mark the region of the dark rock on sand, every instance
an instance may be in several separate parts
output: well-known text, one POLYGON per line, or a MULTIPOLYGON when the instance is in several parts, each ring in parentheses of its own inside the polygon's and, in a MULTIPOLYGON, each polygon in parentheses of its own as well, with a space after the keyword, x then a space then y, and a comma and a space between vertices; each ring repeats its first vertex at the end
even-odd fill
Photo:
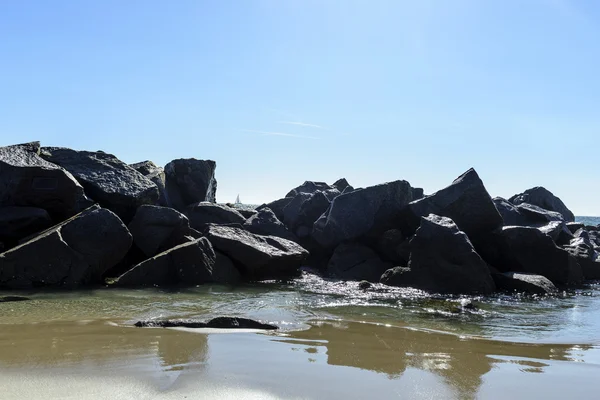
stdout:
POLYGON ((278 220, 284 222, 284 210, 287 205, 295 198, 292 197, 286 197, 272 202, 267 204, 264 204, 256 208, 257 212, 264 208, 269 208, 274 213, 278 220))
POLYGON ((253 234, 241 228, 226 226, 211 225, 203 232, 215 248, 231 258, 242 271, 242 275, 251 280, 273 279, 292 276, 297 274, 298 269, 309 255, 307 251, 299 245, 291 241, 273 236, 263 236, 253 234))
POLYGON ((189 219, 191 227, 201 232, 210 224, 216 224, 220 225, 229 224, 244 224, 246 220, 239 212, 232 208, 226 206, 208 202, 201 202, 196 204, 190 205, 185 209, 185 214, 189 219))
POLYGON ((574 257, 564 250, 558 247, 550 237, 539 230, 531 227, 507 226, 488 235, 485 243, 478 248, 479 253, 488 263, 502 272, 523 272, 537 274, 544 276, 557 285, 579 284, 584 280, 581 268, 574 257))
POLYGON ((333 248, 344 241, 354 240, 369 234, 378 235, 394 227, 394 218, 404 206, 413 200, 413 189, 407 181, 396 181, 353 191, 335 198, 328 210, 314 224, 312 236, 318 244, 325 248, 333 248))
POLYGON ((12 302, 27 301, 31 300, 30 298, 19 296, 3 296, 5 297, 0 297, 0 303, 7 302, 12 302))
POLYGON ((257 214, 247 219, 243 226, 247 230, 252 233, 259 235, 270 236, 274 236, 293 241, 297 241, 296 236, 289 231, 285 226, 275 215, 269 208, 263 208, 257 212, 257 214))
POLYGON ((159 320, 139 321, 135 323, 135 327, 161 327, 165 328, 172 327, 199 328, 228 329, 249 329, 272 330, 278 329, 277 326, 245 318, 233 317, 217 317, 207 322, 203 322, 192 320, 159 320))
POLYGON ((153 286, 174 285, 193 286, 213 282, 213 269, 216 263, 216 255, 209 241, 205 237, 177 246, 155 256, 135 266, 111 283, 115 286, 153 286))
POLYGON ((459 229, 467 234, 473 240, 479 239, 479 237, 503 225, 503 220, 477 173, 474 169, 470 169, 459 177, 449 186, 431 195, 410 203, 402 212, 402 231, 407 234, 412 234, 421 225, 421 218, 433 214, 450 218, 455 222, 459 229))
POLYGON ((120 261, 128 251, 132 242, 132 237, 122 221, 111 211, 95 206, 44 232, 27 242, 0 255, 0 286, 11 288, 28 288, 42 286, 56 286, 72 287, 99 282, 102 274, 120 261))
POLYGON ((48 228, 52 226, 52 221, 47 211, 43 209, 34 207, 26 207, 10 206, 0 207, 0 241, 15 244, 21 239, 28 236, 48 228))
POLYGON ((148 257, 152 257, 161 252, 169 249, 178 245, 193 241, 195 235, 190 228, 188 218, 184 215, 175 210, 170 208, 157 206, 144 205, 139 207, 133 219, 128 227, 133 237, 134 242, 139 249, 148 257))
POLYGON ((382 279, 383 283, 409 286, 435 293, 489 294, 495 290, 495 284, 486 263, 475 250, 466 234, 458 229, 456 224, 448 218, 431 214, 422 218, 420 226, 410 243, 411 252, 408 270, 404 269, 389 273, 382 279))
POLYGON ((540 207, 544 209, 557 212, 561 214, 566 222, 572 222, 575 220, 574 215, 559 198, 543 187, 534 187, 520 194, 515 195, 509 199, 510 202, 516 205, 527 203, 540 207))
POLYGON ((165 166, 166 184, 167 197, 172 207, 182 211, 189 205, 200 202, 216 202, 217 182, 215 176, 216 165, 215 161, 209 160, 183 159, 178 159, 172 161, 165 166))
POLYGON ((83 188, 71 174, 59 166, 49 162, 40 157, 40 142, 0 147, 0 206, 19 206, 43 208, 56 220, 63 220, 74 215, 93 203, 85 196, 83 188))
POLYGON ((112 211, 126 222, 130 221, 138 207, 145 204, 157 204, 159 197, 159 192, 157 186, 143 175, 120 160, 113 155, 99 151, 99 152, 78 151, 66 148, 50 147, 43 147, 40 155, 48 161, 61 166, 71 173, 85 189, 86 195, 97 202, 103 207, 112 211))
POLYGON ((159 193, 158 205, 163 206, 168 206, 168 201, 166 197, 166 189, 165 185, 166 181, 165 174, 163 168, 157 166, 151 161, 138 162, 140 163, 131 164, 130 166, 150 180, 157 186, 159 193))
POLYGON ((327 272, 331 275, 341 279, 348 280, 378 282, 382 274, 393 266, 392 264, 383 262, 375 252, 367 246, 357 243, 343 243, 337 246, 327 266, 327 272))
POLYGON ((492 274, 498 290, 510 292, 522 292, 534 294, 552 294, 558 292, 558 290, 550 280, 543 276, 529 273, 513 272, 508 272, 504 273, 498 273, 492 274))

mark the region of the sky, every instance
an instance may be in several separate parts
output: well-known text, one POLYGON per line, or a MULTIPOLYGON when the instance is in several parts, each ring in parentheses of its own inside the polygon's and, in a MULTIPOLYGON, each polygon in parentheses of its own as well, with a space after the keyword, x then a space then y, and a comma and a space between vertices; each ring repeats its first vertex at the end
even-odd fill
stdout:
POLYGON ((600 215, 600 2, 593 0, 414 0, 318 0, 172 1, 137 0, 69 1, 0 1, 0 146, 38 140, 44 145, 110 152, 129 164, 149 159, 162 166, 176 158, 214 159, 217 163, 218 202, 233 202, 238 194, 243 202, 258 204, 283 197, 289 190, 307 180, 333 182, 343 176, 356 188, 402 179, 431 193, 444 187, 469 168, 474 166, 492 196, 508 197, 534 186, 544 186, 558 196, 578 215, 600 215))

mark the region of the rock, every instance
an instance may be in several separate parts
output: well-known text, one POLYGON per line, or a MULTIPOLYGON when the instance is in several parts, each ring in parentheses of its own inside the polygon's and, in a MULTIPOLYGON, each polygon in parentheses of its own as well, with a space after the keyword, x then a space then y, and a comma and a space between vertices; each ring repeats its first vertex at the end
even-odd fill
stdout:
POLYGON ((371 282, 378 282, 382 274, 387 270, 393 266, 389 263, 384 263, 373 250, 366 246, 358 243, 343 243, 337 246, 328 264, 327 271, 330 275, 346 280, 357 280, 355 281, 365 280, 371 282))
POLYGON ((342 179, 337 180, 332 186, 337 189, 341 192, 344 192, 345 189, 351 186, 345 178, 340 178, 342 179))
POLYGON ((185 214, 189 219, 191 227, 201 232, 210 224, 216 224, 220 225, 231 224, 244 224, 246 220, 239 212, 232 208, 225 206, 209 202, 202 202, 188 206, 185 211, 185 214))
POLYGON ((243 225, 246 230, 257 235, 274 236, 293 241, 297 241, 297 239, 285 226, 282 222, 278 220, 274 213, 268 208, 260 209, 257 214, 249 218, 243 225))
POLYGON ((411 273, 411 269, 408 267, 395 267, 385 271, 380 278, 380 282, 389 286, 402 287, 408 287, 413 285, 414 277, 411 273))
POLYGON ((549 236, 543 233, 538 229, 530 227, 508 226, 488 235, 485 242, 478 249, 483 259, 501 272, 521 272, 537 274, 546 277, 556 285, 562 285, 577 284, 583 282, 583 276, 581 268, 574 257, 564 250, 559 248, 549 236))
POLYGON ((306 193, 311 194, 317 191, 325 191, 333 188, 326 183, 322 182, 305 181, 303 184, 291 190, 285 197, 296 197, 300 193, 306 193))
POLYGON ((235 284, 239 283, 243 279, 239 271, 235 266, 232 260, 228 257, 219 251, 215 251, 216 255, 216 260, 214 268, 213 266, 212 277, 213 281, 217 283, 228 284, 235 284))
POLYGON ((580 229, 584 227, 584 225, 583 223, 573 222, 569 222, 565 224, 569 230, 572 234, 574 234, 580 229))
POLYGON ((253 209, 235 208, 235 210, 239 212, 246 220, 254 216, 258 213, 258 211, 253 209))
POLYGON ((548 222, 557 221, 564 221, 563 216, 559 213, 547 210, 537 206, 530 204, 526 203, 522 203, 517 206, 516 207, 520 214, 524 216, 527 223, 522 226, 528 226, 536 224, 543 224, 548 222))
POLYGON ((596 280, 600 279, 600 255, 595 249, 588 232, 582 230, 577 232, 578 237, 572 239, 568 245, 563 248, 570 253, 577 261, 581 267, 585 280, 596 280))
POLYGON ((365 280, 362 281, 360 281, 358 285, 358 288, 365 291, 371 288, 373 284, 365 280))
POLYGON ((367 235, 378 235, 394 227, 394 218, 404 206, 413 200, 413 189, 407 181, 396 181, 358 190, 338 196, 331 204, 329 208, 314 224, 312 236, 318 244, 325 248, 333 248, 344 241, 348 241, 360 238, 367 235))
POLYGON ((278 220, 283 221, 284 219, 284 210, 287 205, 293 200, 293 197, 286 197, 288 198, 279 199, 267 204, 264 204, 256 208, 257 212, 264 208, 269 208, 274 213, 278 220))
POLYGON ((139 249, 144 253, 146 257, 152 257, 159 253, 181 244, 193 241, 189 239, 193 234, 190 229, 188 218, 184 215, 173 209, 165 207, 146 205, 139 207, 134 217, 128 227, 133 237, 134 242, 139 249))
POLYGON ((391 262, 397 265, 406 266, 408 265, 410 254, 410 244, 409 246, 410 239, 404 237, 403 233, 398 229, 392 229, 383 233, 383 235, 378 239, 377 248, 378 252, 383 259, 391 262))
POLYGON ((44 232, 27 242, 0 255, 0 286, 11 288, 28 288, 41 286, 72 287, 99 282, 104 272, 114 266, 127 254, 132 242, 132 237, 120 219, 109 210, 95 206, 44 232))
POLYGON ((573 239, 573 235, 567 227, 564 221, 552 221, 544 225, 536 227, 541 231, 546 234, 552 238, 556 244, 560 245, 567 244, 573 239))
POLYGON ((273 236, 264 236, 256 235, 239 228, 227 226, 210 225, 204 233, 215 248, 231 258, 242 271, 242 275, 251 280, 260 280, 281 278, 296 275, 299 268, 308 255, 307 251, 299 245, 291 241, 273 236))
POLYGON ((168 206, 168 201, 166 195, 165 180, 166 182, 165 174, 163 168, 157 166, 151 161, 145 161, 129 165, 134 169, 139 172, 144 176, 151 181, 157 186, 159 193, 158 205, 163 206, 168 206))
POLYGON ((165 286, 174 285, 193 286, 213 282, 212 274, 216 261, 216 255, 209 241, 204 237, 191 242, 180 245, 165 251, 135 266, 112 282, 113 286, 165 286))
POLYGON ((198 160, 193 159, 181 159, 173 160, 165 166, 166 184, 167 197, 170 203, 170 206, 182 212, 189 205, 201 202, 207 202, 216 203, 217 182, 215 176, 216 165, 215 161, 209 160, 198 160))
POLYGON ((410 203, 402 212, 402 231, 406 234, 412 234, 421 225, 421 218, 433 214, 450 218, 455 222, 459 229, 467 234, 471 240, 478 240, 480 236, 492 231, 503 225, 503 220, 476 171, 471 168, 457 179, 449 186, 431 195, 410 203))
POLYGON ((27 301, 32 300, 28 298, 20 296, 3 296, 5 297, 0 297, 0 303, 7 302, 12 302, 27 301))
POLYGON ((503 273, 492 274, 495 282, 498 289, 509 292, 522 292, 534 294, 550 294, 557 293, 558 290, 552 282, 543 276, 529 273, 507 272, 503 273))
POLYGON ((500 197, 495 197, 493 201, 498 211, 502 217, 505 226, 526 226, 530 223, 519 211, 516 206, 509 202, 505 199, 500 197))
MULTIPOLYGON (((409 271, 401 269, 401 276, 396 276, 395 283, 407 283, 400 286, 409 286, 430 292, 440 293, 483 294, 492 293, 495 289, 495 284, 486 263, 475 250, 466 234, 458 229, 457 225, 449 218, 430 214, 429 216, 423 217, 421 223, 410 243, 411 254, 410 252, 409 271)), ((388 278, 386 282, 394 282, 388 278)))
POLYGON ((326 195, 322 192, 318 191, 312 194, 300 193, 294 199, 284 210, 284 220, 289 229, 295 232, 301 227, 305 227, 312 231, 314 223, 330 206, 330 202, 326 195))
POLYGON ((48 228, 52 225, 52 221, 47 211, 41 208, 29 207, 8 206, 4 207, 0 207, 0 241, 15 244, 21 239, 28 236, 48 228))
POLYGON ((72 175, 64 169, 47 161, 40 157, 40 142, 33 142, 19 145, 0 147, 0 206, 18 206, 44 208, 56 220, 63 220, 74 215, 93 203, 85 196, 83 188, 72 175))
POLYGON ((199 328, 228 329, 250 329, 273 330, 279 329, 278 327, 270 324, 261 323, 261 322, 245 318, 231 317, 217 317, 207 322, 203 322, 192 320, 159 320, 139 321, 135 323, 135 327, 150 327, 154 328, 161 327, 165 328, 172 327, 199 328))
POLYGON ((424 190, 421 188, 413 188, 413 198, 414 200, 418 200, 424 197, 424 190))
POLYGON ((85 189, 85 193, 103 207, 112 211, 126 222, 130 221, 138 207, 145 204, 157 204, 159 197, 159 191, 155 184, 140 173, 111 154, 100 152, 78 151, 66 148, 50 147, 43 147, 40 155, 48 161, 61 166, 71 173, 85 189))
POLYGON ((540 207, 544 209, 557 212, 561 214, 566 222, 571 222, 575 221, 574 215, 559 198, 555 196, 548 190, 542 187, 534 187, 520 194, 515 195, 509 199, 510 202, 516 205, 527 203, 540 207))

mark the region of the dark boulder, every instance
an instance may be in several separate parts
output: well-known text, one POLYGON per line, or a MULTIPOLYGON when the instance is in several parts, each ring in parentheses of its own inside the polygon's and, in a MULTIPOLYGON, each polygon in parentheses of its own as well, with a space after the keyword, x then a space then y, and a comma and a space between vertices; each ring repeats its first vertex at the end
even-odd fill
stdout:
POLYGON ((212 277, 213 269, 216 263, 216 255, 209 241, 205 237, 177 246, 159 254, 135 266, 112 282, 114 286, 165 286, 174 285, 193 286, 215 281, 212 277))
POLYGON ((540 231, 546 234, 552 238, 556 244, 561 245, 567 244, 573 239, 573 235, 570 231, 566 225, 564 221, 551 221, 544 225, 538 226, 537 227, 540 231))
POLYGON ((566 225, 572 234, 574 234, 580 229, 584 228, 585 224, 577 222, 568 222, 566 225))
POLYGON ((317 191, 324 191, 332 189, 333 187, 324 182, 305 181, 303 184, 291 190, 285 197, 294 197, 301 193, 310 193, 308 194, 314 193, 317 191))
POLYGON ((115 265, 127 254, 132 242, 132 237, 120 219, 110 211, 95 206, 44 232, 27 242, 0 255, 0 286, 11 288, 28 288, 40 286, 71 287, 100 282, 101 276, 109 269, 115 265))
POLYGON ((291 241, 273 236, 264 236, 252 234, 241 228, 226 226, 210 225, 205 231, 206 236, 217 250, 222 252, 233 260, 247 279, 256 280, 274 279, 296 275, 299 268, 308 255, 307 251, 299 245, 291 241))
POLYGON ((575 220, 574 215, 559 198, 543 187, 534 187, 520 194, 515 195, 509 199, 510 202, 516 205, 527 203, 540 207, 544 209, 557 212, 561 214, 566 222, 572 222, 575 220))
POLYGON ((311 233, 315 221, 330 207, 330 202, 324 192, 317 191, 305 199, 303 198, 306 194, 302 193, 296 196, 297 197, 284 209, 285 221, 286 225, 294 232, 298 235, 298 229, 302 227, 306 228, 307 236, 311 233), (301 202, 298 208, 292 207, 296 202, 296 198, 301 198, 301 202))
POLYGON ((503 225, 503 220, 476 171, 471 168, 457 179, 449 186, 431 195, 410 203, 402 212, 402 231, 407 234, 413 234, 421 223, 421 218, 433 214, 450 218, 455 222, 459 229, 467 234, 471 240, 477 241, 483 235, 503 225))
POLYGON ((209 160, 199 160, 193 159, 181 159, 173 160, 165 166, 166 186, 167 197, 171 207, 182 211, 189 205, 200 202, 207 202, 216 203, 217 182, 215 176, 216 165, 215 161, 209 160))
POLYGON ((531 226, 535 224, 544 224, 548 222, 557 221, 564 221, 563 216, 559 213, 552 211, 544 209, 538 206, 526 203, 522 203, 516 206, 516 208, 520 214, 524 216, 526 223, 522 224, 522 226, 531 226))
POLYGON ((344 192, 345 189, 351 186, 345 178, 342 178, 333 183, 332 187, 336 188, 337 189, 341 192, 344 192))
POLYGON ((328 210, 314 223, 312 236, 317 243, 325 248, 333 248, 344 241, 354 240, 367 235, 377 236, 389 229, 394 228, 394 218, 406 204, 413 200, 413 189, 407 181, 396 181, 358 190, 338 196, 331 204, 328 210))
POLYGON ((337 246, 328 264, 327 269, 328 274, 341 279, 346 280, 378 282, 382 274, 393 266, 391 263, 383 262, 373 250, 366 246, 356 243, 343 243, 337 246))
POLYGON ((568 245, 563 248, 569 252, 572 256, 576 258, 582 269, 585 279, 590 280, 596 280, 600 279, 600 255, 595 249, 588 232, 583 230, 578 233, 578 237, 572 239, 568 245))
POLYGON ((40 146, 39 141, 25 144, 4 147, 0 147, 0 206, 19 206, 43 208, 57 221, 61 221, 74 215, 93 203, 85 196, 83 188, 71 174, 59 166, 49 162, 40 157, 40 146))
POLYGON ((558 247, 550 237, 539 230, 531 227, 507 226, 488 235, 485 242, 478 249, 483 259, 501 272, 521 272, 537 274, 544 276, 557 285, 579 284, 584 280, 581 268, 574 257, 564 250, 558 247))
POLYGON ((280 220, 278 220, 274 213, 268 208, 260 209, 257 214, 249 218, 243 225, 246 230, 257 235, 274 236, 293 241, 297 241, 296 236, 290 232, 280 220))
POLYGON ((192 241, 194 235, 190 228, 188 218, 184 215, 175 210, 170 208, 157 206, 144 205, 139 207, 134 217, 128 227, 133 237, 134 242, 139 249, 148 257, 152 257, 161 252, 169 249, 178 245, 192 241))
MULTIPOLYGON (((323 193, 328 200, 330 202, 334 200, 337 197, 342 194, 342 192, 335 188, 334 188, 320 192, 323 193)), ((316 191, 315 194, 317 193, 316 191)))
POLYGON ((226 206, 208 202, 202 202, 188 206, 185 210, 185 214, 188 218, 191 227, 201 232, 210 224, 216 224, 220 225, 231 224, 244 224, 246 220, 239 212, 232 208, 226 206))
POLYGON ((552 294, 558 292, 558 290, 552 282, 543 276, 534 274, 517 272, 508 272, 504 273, 498 273, 492 274, 498 290, 509 292, 521 292, 535 294, 552 294))
POLYGON ((383 233, 377 243, 377 249, 379 254, 383 260, 390 261, 396 265, 407 266, 410 255, 410 238, 405 237, 401 230, 397 229, 392 229, 383 233))
POLYGON ((134 324, 137 327, 145 327, 156 328, 160 327, 165 328, 173 327, 196 328, 231 329, 249 329, 272 330, 278 329, 277 326, 245 318, 231 317, 218 317, 206 322, 191 320, 157 320, 139 321, 134 324))
POLYGON ((239 283, 242 279, 241 273, 230 258, 219 251, 215 251, 216 257, 216 261, 212 271, 212 278, 215 283, 230 284, 235 284, 239 283))
POLYGON ((297 219, 303 204, 311 198, 313 194, 309 193, 301 192, 294 197, 289 204, 287 204, 283 210, 283 218, 282 222, 289 228, 293 230, 296 225, 297 219))
POLYGON ((0 241, 14 245, 21 239, 48 228, 52 226, 52 221, 47 211, 41 208, 29 207, 8 206, 4 207, 0 207, 0 241))
POLYGON ((97 202, 103 207, 112 211, 126 222, 130 221, 138 207, 145 204, 157 204, 159 197, 159 192, 157 186, 143 175, 120 160, 113 155, 99 151, 99 152, 78 151, 66 148, 44 147, 40 155, 48 161, 61 166, 71 173, 85 189, 86 195, 97 202))
POLYGON ((239 208, 235 208, 235 210, 239 212, 246 220, 254 216, 258 213, 258 211, 254 209, 239 208))
POLYGON ((440 293, 487 294, 495 291, 495 284, 486 263, 475 250, 466 234, 460 230, 451 219, 435 215, 430 215, 422 218, 421 223, 410 243, 411 252, 408 268, 389 273, 382 277, 382 282, 389 284, 393 283, 399 286, 409 286, 430 292, 440 293))
POLYGON ((158 205, 163 206, 168 206, 168 201, 166 197, 166 193, 165 180, 166 182, 165 174, 163 168, 157 166, 151 161, 145 161, 129 165, 134 169, 139 172, 156 185, 158 189, 159 193, 158 205))
POLYGON ((269 208, 274 213, 278 220, 283 221, 284 219, 284 210, 287 205, 295 198, 292 197, 286 197, 272 202, 267 204, 264 204, 256 208, 257 212, 264 208, 269 208))

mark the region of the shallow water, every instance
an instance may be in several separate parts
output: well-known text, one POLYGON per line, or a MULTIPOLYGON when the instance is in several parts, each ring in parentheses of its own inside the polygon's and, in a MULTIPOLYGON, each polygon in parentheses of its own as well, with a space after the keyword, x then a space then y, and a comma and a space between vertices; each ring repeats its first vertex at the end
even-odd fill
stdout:
POLYGON ((376 285, 369 291, 361 291, 355 283, 331 282, 306 273, 293 282, 257 284, 240 287, 206 286, 181 291, 101 289, 81 292, 21 293, 34 299, 28 302, 0 303, 0 380, 2 399, 75 398, 151 399, 212 398, 359 398, 379 397, 438 398, 562 398, 566 395, 592 397, 597 391, 595 379, 600 373, 600 285, 596 284, 556 297, 508 297, 470 298, 477 310, 461 309, 459 299, 433 298, 415 290, 397 289, 376 285), (204 331, 132 328, 136 320, 155 318, 197 318, 203 320, 222 315, 244 316, 276 324, 282 328, 274 333, 204 331))

